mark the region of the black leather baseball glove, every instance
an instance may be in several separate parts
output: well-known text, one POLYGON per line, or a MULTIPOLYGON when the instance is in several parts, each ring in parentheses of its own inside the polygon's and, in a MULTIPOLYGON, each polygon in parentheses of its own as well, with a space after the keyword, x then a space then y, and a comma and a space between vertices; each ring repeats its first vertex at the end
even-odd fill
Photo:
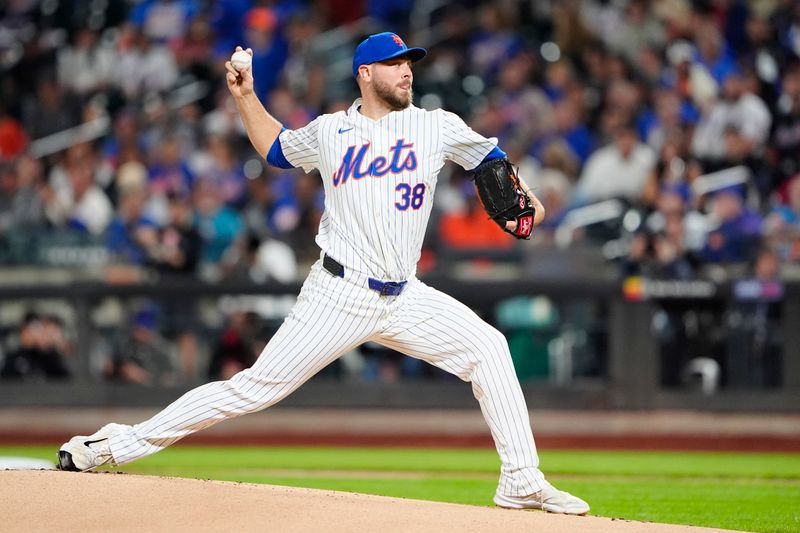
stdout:
POLYGON ((489 160, 475 168, 472 173, 478 196, 489 217, 495 221, 503 230, 519 239, 529 239, 533 229, 533 223, 535 211, 528 196, 521 187, 515 171, 512 165, 506 158, 489 160), (506 224, 510 222, 515 222, 515 224, 506 224))

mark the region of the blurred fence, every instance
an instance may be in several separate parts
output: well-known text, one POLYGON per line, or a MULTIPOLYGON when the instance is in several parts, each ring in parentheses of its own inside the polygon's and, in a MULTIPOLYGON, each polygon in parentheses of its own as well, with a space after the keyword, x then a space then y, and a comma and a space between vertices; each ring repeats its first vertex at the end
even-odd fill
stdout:
MULTIPOLYGON (((448 278, 426 277, 425 281, 462 301, 506 334, 530 408, 675 408, 759 411, 800 411, 800 285, 746 281, 720 285, 705 281, 679 282, 630 279, 621 284, 589 279, 563 279, 465 282, 448 278)), ((45 375, 9 377, 0 381, 0 406, 41 405, 157 406, 165 404, 185 390, 214 377, 209 372, 216 348, 230 331, 233 316, 244 313, 253 318, 247 331, 258 347, 268 340, 293 304, 300 285, 207 284, 186 278, 146 284, 118 285, 90 282, 61 285, 8 286, 0 287, 0 358, 8 361, 20 344, 19 322, 29 313, 57 315, 71 346, 65 357, 70 376, 53 379, 45 375), (154 330, 178 354, 181 333, 192 332, 194 356, 175 355, 177 372, 168 379, 147 385, 128 383, 108 373, 116 351, 132 337, 119 334, 135 327, 154 330)), ((281 405, 341 407, 473 407, 470 388, 452 376, 374 345, 366 345, 356 354, 349 354, 311 380, 281 405)))

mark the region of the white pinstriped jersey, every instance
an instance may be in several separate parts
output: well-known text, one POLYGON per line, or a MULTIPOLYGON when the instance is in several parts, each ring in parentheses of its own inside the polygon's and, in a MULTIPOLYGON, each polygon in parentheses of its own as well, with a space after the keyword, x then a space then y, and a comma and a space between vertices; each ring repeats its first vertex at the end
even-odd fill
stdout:
POLYGON ((412 106, 393 112, 376 121, 362 115, 358 110, 361 100, 357 99, 348 110, 320 116, 301 129, 283 131, 279 137, 283 154, 288 162, 308 172, 318 168, 324 183, 325 207, 316 241, 323 251, 347 267, 381 280, 405 280, 414 275, 431 209, 438 174, 447 159, 469 170, 475 168, 495 146, 493 142, 473 131, 455 114, 441 110, 429 111, 412 106))
MULTIPOLYGON (((317 240, 322 249, 349 269, 385 281, 406 281, 400 294, 389 295, 374 289, 362 276, 333 276, 320 259, 313 265, 295 305, 253 365, 224 380, 213 381, 189 391, 153 417, 133 426, 109 424, 92 436, 75 436, 59 450, 59 463, 74 469, 85 469, 109 463, 120 465, 154 454, 189 435, 228 419, 265 409, 281 401, 326 366, 368 340, 425 361, 470 383, 492 434, 502 463, 495 501, 499 505, 524 501, 542 504, 545 488, 560 501, 578 500, 549 486, 541 471, 524 398, 505 337, 466 306, 414 277, 438 174, 446 159, 471 170, 494 149, 494 143, 469 129, 456 115, 442 111, 429 112, 412 107, 374 121, 358 113, 358 99, 348 111, 321 116, 302 129, 280 133, 282 156, 292 165, 321 171, 326 193, 326 207, 317 240), (107 453, 88 448, 87 439, 97 443, 107 438, 107 453)), ((273 153, 272 157, 283 167, 285 162, 273 153)))

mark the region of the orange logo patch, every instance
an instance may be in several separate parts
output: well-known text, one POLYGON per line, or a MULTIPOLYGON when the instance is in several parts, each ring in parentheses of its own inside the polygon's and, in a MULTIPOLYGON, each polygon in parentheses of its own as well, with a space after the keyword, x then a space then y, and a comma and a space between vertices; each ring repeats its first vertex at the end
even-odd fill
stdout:
POLYGON ((404 43, 400 37, 396 35, 392 35, 392 38, 395 43, 399 46, 401 47, 405 46, 404 43))

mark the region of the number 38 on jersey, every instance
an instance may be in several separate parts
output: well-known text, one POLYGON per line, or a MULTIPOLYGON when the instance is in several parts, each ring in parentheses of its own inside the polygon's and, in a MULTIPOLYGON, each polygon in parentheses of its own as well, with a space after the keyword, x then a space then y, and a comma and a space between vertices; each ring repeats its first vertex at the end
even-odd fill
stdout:
POLYGON ((426 188, 425 183, 419 183, 413 186, 413 187, 407 183, 401 183, 396 186, 395 191, 398 192, 399 200, 395 202, 395 206, 398 210, 403 211, 407 210, 410 207, 415 210, 419 209, 422 205, 426 188))

